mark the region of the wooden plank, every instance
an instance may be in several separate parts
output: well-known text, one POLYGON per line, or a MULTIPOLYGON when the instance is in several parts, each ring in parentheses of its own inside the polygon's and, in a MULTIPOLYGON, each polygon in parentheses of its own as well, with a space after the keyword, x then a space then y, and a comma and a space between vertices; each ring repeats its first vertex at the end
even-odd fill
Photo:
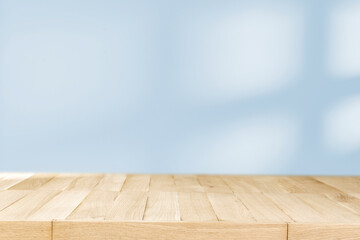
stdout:
MULTIPOLYGON (((288 177, 284 176, 283 177, 279 177, 277 183, 279 184, 279 188, 283 189, 286 193, 306 193, 307 191, 305 187, 303 186, 298 184, 297 182, 292 180, 292 177, 288 177)), ((271 194, 275 194, 270 192, 269 192, 271 194)))
POLYGON ((346 208, 360 215, 360 198, 355 195, 357 194, 351 195, 350 195, 346 193, 340 193, 338 194, 325 194, 329 199, 346 208))
POLYGON ((33 191, 25 196, 25 197, 17 201, 8 207, 0 211, 0 221, 3 220, 15 220, 19 221, 26 220, 31 214, 35 212, 40 208, 46 203, 52 199, 52 198, 60 192, 57 191, 33 191))
POLYGON ((290 178, 288 178, 288 181, 292 181, 297 187, 301 188, 301 191, 297 193, 313 193, 317 194, 322 193, 338 193, 340 190, 332 186, 330 186, 312 177, 308 176, 294 176, 290 178))
POLYGON ((3 190, 5 190, 32 176, 34 174, 32 173, 4 173, 0 179, 0 191, 3 190))
POLYGON ((322 182, 326 184, 336 188, 344 192, 349 193, 360 193, 360 177, 332 177, 322 176, 320 177, 315 177, 317 180, 322 182))
POLYGON ((147 221, 180 221, 180 214, 178 201, 177 197, 177 193, 169 192, 149 192, 148 199, 145 211, 144 220, 147 221))
POLYGON ((56 219, 63 220, 82 202, 84 198, 88 195, 89 191, 64 191, 59 194, 52 199, 41 207, 27 218, 28 220, 41 221, 50 221, 56 219))
POLYGON ((171 175, 152 175, 151 178, 149 190, 153 192, 156 191, 172 192, 176 191, 176 188, 173 176, 171 175))
POLYGON ((223 239, 230 240, 285 240, 287 236, 287 229, 286 224, 248 224, 211 222, 203 223, 191 223, 179 222, 161 223, 155 222, 151 223, 147 222, 73 222, 55 221, 53 225, 53 240, 103 240, 106 235, 106 240, 133 240, 137 239, 146 240, 215 240, 223 239))
POLYGON ((69 220, 103 220, 112 208, 115 202, 115 200, 120 193, 121 192, 105 191, 92 191, 86 198, 67 218, 69 220))
POLYGON ((250 223, 255 222, 255 220, 252 216, 249 211, 233 194, 221 193, 208 193, 207 195, 219 221, 245 222, 250 223))
POLYGON ((35 174, 18 183, 10 188, 8 189, 15 190, 35 190, 42 186, 46 183, 50 181, 51 179, 55 177, 55 175, 51 174, 35 174))
POLYGON ((128 175, 124 184, 121 190, 122 191, 124 192, 129 191, 140 191, 142 192, 147 191, 149 190, 150 180, 150 176, 148 175, 128 175))
POLYGON ((251 193, 286 193, 286 190, 282 189, 278 179, 282 178, 283 177, 265 176, 223 176, 222 178, 232 190, 233 192, 240 193, 246 193, 244 194, 251 193))
MULTIPOLYGON (((287 193, 286 189, 282 188, 281 182, 286 181, 287 177, 283 176, 246 176, 246 178, 251 178, 252 180, 253 185, 262 193, 266 193, 277 194, 287 193)), ((240 176, 241 179, 245 177, 240 176)))
POLYGON ((175 175, 174 178, 174 182, 176 186, 177 192, 204 192, 204 190, 202 186, 200 184, 197 178, 197 176, 193 175, 175 175))
POLYGON ((358 199, 360 199, 360 193, 351 193, 351 196, 353 196, 357 198, 358 199))
POLYGON ((360 221, 360 194, 357 189, 359 177, 266 176, 154 175, 92 174, 36 174, 32 175, 1 173, 0 178, 0 186, 5 189, 0 192, 0 239, 50 239, 87 239, 94 240, 101 239, 116 240, 189 239, 287 239, 287 225, 289 225, 288 239, 359 239, 358 232, 360 221), (53 238, 51 238, 51 222, 53 227, 53 238), (30 225, 33 231, 29 233, 30 225))
POLYGON ((360 222, 360 216, 354 213, 348 209, 342 206, 322 195, 316 194, 296 194, 296 196, 305 202, 324 217, 322 218, 327 220, 327 222, 340 223, 349 223, 360 222))
POLYGON ((322 224, 317 223, 299 224, 295 224, 293 223, 288 225, 288 239, 291 240, 356 240, 360 239, 360 224, 356 223, 352 224, 350 223, 344 224, 340 223, 336 223, 330 224, 332 223, 322 224))
POLYGON ((9 190, 5 191, 0 191, 0 211, 4 209, 20 199, 30 192, 31 191, 21 190, 9 190))
POLYGON ((201 193, 195 192, 191 193, 187 192, 179 192, 178 195, 179 205, 181 220, 184 221, 195 222, 218 221, 215 213, 205 193, 201 193))
POLYGON ((120 191, 122 188, 126 178, 126 175, 124 174, 106 174, 100 182, 96 187, 95 190, 100 191, 120 191))
POLYGON ((261 193, 261 192, 256 186, 255 188, 254 182, 253 180, 247 177, 231 176, 223 176, 222 178, 224 181, 230 188, 233 192, 240 193, 261 193))
POLYGON ((78 175, 66 174, 60 174, 58 175, 57 175, 53 178, 37 189, 40 191, 45 190, 61 191, 64 190, 69 187, 69 185, 73 183, 79 176, 78 175))
POLYGON ((31 221, 0 221, 0 239, 3 240, 52 240, 52 222, 45 222, 37 221, 33 222, 31 221))
POLYGON ((294 222, 285 212, 272 202, 270 198, 260 193, 251 193, 253 194, 245 193, 235 193, 235 195, 246 207, 257 222, 281 222, 279 223, 288 222, 294 222))
POLYGON ((292 194, 272 194, 266 193, 265 195, 269 197, 271 200, 273 202, 284 212, 292 219, 296 222, 327 222, 327 219, 321 214, 315 210, 305 202, 300 199, 292 194))
POLYGON ((108 213, 105 218, 105 220, 128 221, 138 220, 138 221, 143 219, 145 209, 147 201, 147 192, 141 192, 135 191, 137 192, 121 192, 118 197, 117 197, 113 206, 108 213))
POLYGON ((201 186, 204 188, 205 192, 212 193, 232 193, 232 191, 220 176, 213 176, 203 175, 199 175, 198 178, 198 180, 201 186))
POLYGON ((82 175, 75 179, 66 189, 66 190, 79 191, 86 191, 86 190, 90 191, 98 185, 101 180, 104 176, 100 174, 82 174, 82 175))

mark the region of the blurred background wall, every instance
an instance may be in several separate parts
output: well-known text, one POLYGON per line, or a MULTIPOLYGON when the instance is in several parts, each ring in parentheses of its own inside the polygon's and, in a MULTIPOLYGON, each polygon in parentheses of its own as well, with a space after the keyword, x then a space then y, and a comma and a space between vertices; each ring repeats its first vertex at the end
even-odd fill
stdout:
POLYGON ((249 0, 243 1, 215 0, 142 0, 121 1, 117 0, 58 0, 54 1, 26 0, 0 0, 0 171, 31 171, 191 173, 286 174, 360 174, 360 1, 338 0, 249 0))

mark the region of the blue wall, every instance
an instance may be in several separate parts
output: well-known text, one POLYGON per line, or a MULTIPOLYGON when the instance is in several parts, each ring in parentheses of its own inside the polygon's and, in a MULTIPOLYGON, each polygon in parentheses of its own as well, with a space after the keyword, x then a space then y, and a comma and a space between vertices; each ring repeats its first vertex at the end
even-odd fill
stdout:
POLYGON ((183 1, 139 0, 125 1, 79 1, 0 0, 0 171, 32 171, 194 173, 323 174, 360 174, 360 1, 311 0, 183 1))

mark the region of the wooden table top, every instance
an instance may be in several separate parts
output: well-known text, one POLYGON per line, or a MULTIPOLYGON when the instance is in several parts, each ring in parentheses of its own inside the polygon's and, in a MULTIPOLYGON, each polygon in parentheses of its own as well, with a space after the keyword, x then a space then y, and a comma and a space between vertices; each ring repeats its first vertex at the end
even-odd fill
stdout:
POLYGON ((157 239, 164 240, 206 240, 229 239, 239 240, 258 239, 290 239, 294 240, 321 239, 360 239, 360 177, 260 176, 200 175, 137 175, 115 174, 43 174, 21 173, 0 173, 0 239, 13 240, 35 239, 42 240, 98 240, 102 239, 113 240, 153 240, 157 239))

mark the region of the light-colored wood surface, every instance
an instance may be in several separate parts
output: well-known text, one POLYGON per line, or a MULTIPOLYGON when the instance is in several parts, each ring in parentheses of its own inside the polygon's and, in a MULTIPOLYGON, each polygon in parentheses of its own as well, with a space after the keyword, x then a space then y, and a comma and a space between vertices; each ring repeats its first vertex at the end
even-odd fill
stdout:
POLYGON ((136 175, 114 174, 60 174, 0 173, 0 240, 38 239, 43 240, 103 240, 156 240, 203 240, 231 239, 236 240, 255 239, 327 240, 336 239, 352 240, 360 239, 360 177, 257 176, 183 175, 136 175))
POLYGON ((192 222, 147 222, 143 221, 139 222, 75 222, 71 223, 63 221, 55 221, 53 229, 53 239, 62 240, 76 239, 97 240, 148 240, 227 240, 276 240, 286 239, 286 235, 287 229, 285 224, 245 224, 225 222, 210 222, 206 223, 192 222))

